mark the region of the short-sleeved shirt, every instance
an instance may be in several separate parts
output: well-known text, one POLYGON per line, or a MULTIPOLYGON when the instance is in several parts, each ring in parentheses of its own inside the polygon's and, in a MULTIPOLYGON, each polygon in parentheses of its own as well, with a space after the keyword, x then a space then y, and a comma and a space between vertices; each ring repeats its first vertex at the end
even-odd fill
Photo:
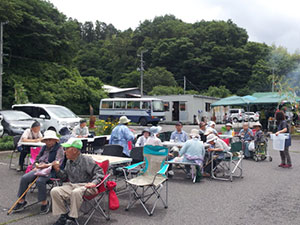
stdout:
POLYGON ((82 128, 81 129, 80 125, 76 125, 78 126, 74 127, 73 132, 74 135, 77 136, 88 136, 89 132, 88 127, 86 126, 82 128))
POLYGON ((144 146, 146 142, 149 137, 148 138, 144 138, 146 137, 142 135, 143 136, 140 136, 137 140, 136 145, 135 143, 135 147, 143 147, 144 146))
POLYGON ((248 128, 247 130, 242 129, 239 133, 239 135, 243 135, 242 134, 244 135, 243 139, 246 141, 251 141, 253 137, 253 133, 251 129, 248 128))
POLYGON ((22 146, 21 145, 20 143, 24 140, 22 139, 38 139, 43 137, 41 133, 42 132, 35 133, 29 128, 25 130, 22 135, 18 143, 18 146, 22 146))
POLYGON ((154 135, 149 137, 148 138, 145 144, 146 145, 161 146, 162 146, 162 142, 159 138, 154 135))
POLYGON ((179 142, 186 142, 188 140, 188 136, 186 132, 182 130, 181 132, 176 131, 172 132, 170 139, 171 140, 175 140, 175 141, 177 140, 179 142))

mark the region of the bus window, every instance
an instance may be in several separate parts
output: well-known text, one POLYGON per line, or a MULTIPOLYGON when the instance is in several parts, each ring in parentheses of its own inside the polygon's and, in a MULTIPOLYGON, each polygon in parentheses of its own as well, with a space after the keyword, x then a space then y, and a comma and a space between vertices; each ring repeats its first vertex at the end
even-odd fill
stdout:
POLYGON ((111 101, 103 101, 102 104, 101 108, 104 109, 112 109, 113 107, 113 102, 111 101))
POLYGON ((164 106, 162 101, 158 100, 153 100, 155 101, 152 101, 153 108, 153 112, 164 112, 164 106))
POLYGON ((170 110, 170 103, 168 102, 163 102, 164 106, 164 110, 165 112, 170 110))
POLYGON ((180 111, 186 111, 186 103, 184 102, 180 102, 180 111))
POLYGON ((127 104, 127 109, 140 109, 140 102, 138 101, 128 101, 127 104))
POLYGON ((126 105, 126 102, 124 101, 114 101, 114 108, 117 109, 125 109, 126 105))
POLYGON ((143 102, 142 103, 142 109, 150 110, 151 108, 150 102, 149 101, 145 101, 143 102))

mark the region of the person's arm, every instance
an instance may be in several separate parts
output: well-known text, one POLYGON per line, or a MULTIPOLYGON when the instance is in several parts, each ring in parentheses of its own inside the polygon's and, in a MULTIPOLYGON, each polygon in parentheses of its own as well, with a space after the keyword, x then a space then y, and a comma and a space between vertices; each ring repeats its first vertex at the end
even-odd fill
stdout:
POLYGON ((62 179, 60 180, 64 181, 68 180, 68 175, 67 170, 68 164, 66 164, 66 166, 64 170, 62 170, 60 169, 60 165, 57 161, 53 161, 55 162, 52 162, 52 168, 54 169, 56 173, 56 177, 62 179))
POLYGON ((86 137, 84 138, 88 137, 89 133, 89 130, 87 126, 86 126, 84 130, 85 130, 83 137, 86 137))
POLYGON ((60 167, 61 166, 64 160, 64 151, 62 145, 57 151, 56 157, 55 161, 59 162, 60 167))
POLYGON ((282 129, 276 132, 275 135, 277 136, 282 133, 287 133, 288 129, 287 128, 287 123, 286 122, 282 122, 281 125, 281 127, 282 129))
POLYGON ((99 184, 100 184, 104 176, 104 174, 102 168, 96 164, 94 160, 91 158, 86 158, 86 162, 87 170, 88 174, 90 174, 92 175, 92 179, 91 182, 87 183, 85 186, 85 187, 90 188, 94 187, 99 184))
POLYGON ((134 139, 134 134, 128 129, 130 128, 128 128, 124 130, 125 132, 123 133, 125 133, 124 137, 125 135, 125 139, 128 143, 128 141, 133 141, 134 139))
POLYGON ((171 134, 170 141, 173 140, 175 140, 175 133, 173 131, 171 134))
POLYGON ((136 143, 135 146, 136 147, 140 147, 141 145, 141 140, 143 136, 142 136, 138 138, 136 143))
POLYGON ((186 143, 185 143, 182 148, 181 148, 179 152, 179 156, 181 156, 185 154, 188 148, 188 145, 190 144, 186 143))

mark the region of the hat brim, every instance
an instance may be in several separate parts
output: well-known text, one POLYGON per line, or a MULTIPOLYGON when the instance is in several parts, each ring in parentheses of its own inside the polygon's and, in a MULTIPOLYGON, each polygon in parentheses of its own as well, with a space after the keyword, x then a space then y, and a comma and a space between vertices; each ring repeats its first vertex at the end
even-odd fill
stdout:
POLYGON ((128 118, 127 121, 119 121, 119 124, 125 124, 131 122, 130 118, 129 120, 128 118))
POLYGON ((54 140, 59 141, 59 138, 55 137, 44 137, 42 140, 42 141, 52 139, 54 140))

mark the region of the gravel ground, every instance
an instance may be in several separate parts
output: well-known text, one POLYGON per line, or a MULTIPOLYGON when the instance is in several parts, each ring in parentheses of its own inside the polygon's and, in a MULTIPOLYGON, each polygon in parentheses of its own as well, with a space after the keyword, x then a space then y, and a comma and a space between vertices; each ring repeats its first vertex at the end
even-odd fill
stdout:
MULTIPOLYGON (((232 182, 217 181, 206 178, 199 183, 193 184, 190 180, 186 180, 183 173, 176 169, 174 178, 169 180, 169 209, 164 209, 162 204, 158 203, 155 213, 152 217, 147 216, 140 205, 136 205, 133 209, 127 212, 124 209, 127 202, 127 195, 120 196, 120 209, 116 210, 111 213, 111 220, 107 222, 102 218, 94 219, 88 224, 118 224, 122 225, 141 224, 145 225, 160 224, 209 224, 218 225, 233 224, 250 225, 254 224, 261 225, 277 224, 294 225, 300 224, 300 216, 299 212, 300 206, 300 175, 299 171, 300 167, 300 160, 299 155, 300 151, 297 147, 300 141, 294 140, 291 149, 291 155, 293 162, 293 169, 287 169, 277 168, 280 161, 278 151, 269 150, 273 161, 255 162, 251 160, 244 160, 244 179, 236 179, 232 182)), ((52 224, 58 219, 50 214, 44 216, 38 215, 39 207, 38 205, 25 211, 7 216, 6 212, 16 199, 16 194, 21 174, 13 170, 8 170, 9 154, 0 153, 0 225, 9 224, 52 224)), ((28 202, 33 202, 36 196, 36 192, 28 194, 28 202)), ((172 130, 174 126, 163 126, 164 130, 172 130)), ((186 126, 184 130, 189 131, 193 126, 186 126)), ((135 127, 136 131, 143 128, 135 127)), ((272 145, 269 141, 269 149, 272 145)))

